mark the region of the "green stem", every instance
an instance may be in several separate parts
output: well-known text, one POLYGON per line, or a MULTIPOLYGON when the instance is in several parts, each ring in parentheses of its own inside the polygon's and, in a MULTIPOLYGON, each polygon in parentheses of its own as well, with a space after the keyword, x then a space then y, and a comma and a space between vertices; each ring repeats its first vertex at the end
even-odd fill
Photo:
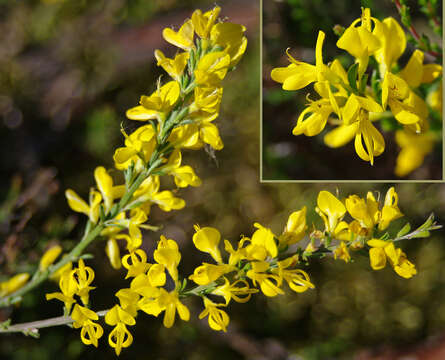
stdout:
MULTIPOLYGON (((21 332, 27 334, 33 334, 31 333, 37 334, 37 329, 55 326, 66 325, 70 324, 75 321, 69 316, 61 316, 52 318, 31 322, 29 322, 0 327, 0 333, 6 333, 21 332)), ((103 310, 96 313, 99 317, 104 317, 109 310, 103 310)))

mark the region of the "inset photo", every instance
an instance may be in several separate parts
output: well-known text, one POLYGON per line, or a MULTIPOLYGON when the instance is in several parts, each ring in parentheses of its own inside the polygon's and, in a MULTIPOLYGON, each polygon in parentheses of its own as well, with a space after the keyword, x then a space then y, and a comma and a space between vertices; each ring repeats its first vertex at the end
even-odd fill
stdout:
POLYGON ((442 4, 436 1, 414 2, 395 0, 360 1, 338 0, 333 7, 321 1, 295 0, 278 1, 263 0, 263 81, 262 160, 261 181, 366 180, 443 180, 442 101, 442 4))

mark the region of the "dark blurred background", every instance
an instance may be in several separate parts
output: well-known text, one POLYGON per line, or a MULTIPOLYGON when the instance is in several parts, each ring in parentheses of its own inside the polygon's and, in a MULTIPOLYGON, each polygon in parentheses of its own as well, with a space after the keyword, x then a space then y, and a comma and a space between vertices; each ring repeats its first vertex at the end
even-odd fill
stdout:
MULTIPOLYGON (((323 58, 325 63, 333 61, 335 57, 340 57, 346 63, 351 64, 353 58, 335 45, 338 38, 331 29, 337 24, 347 27, 361 15, 361 6, 370 7, 372 16, 382 20, 392 15, 400 24, 400 17, 392 0, 336 0, 335 4, 320 0, 264 0, 263 5, 263 114, 262 149, 263 153, 262 170, 262 180, 383 180, 398 179, 394 174, 396 159, 400 149, 395 142, 393 131, 382 130, 380 122, 375 124, 384 137, 386 145, 384 153, 376 158, 373 166, 359 158, 355 151, 353 141, 341 148, 331 149, 324 144, 323 135, 335 127, 327 125, 322 133, 313 137, 292 135, 292 130, 305 106, 307 93, 311 93, 311 99, 319 99, 312 85, 297 91, 286 91, 281 89, 281 84, 275 82, 270 78, 271 69, 278 67, 286 67, 289 63, 285 51, 289 47, 291 53, 296 59, 313 64, 315 63, 315 47, 318 31, 325 31, 326 37, 323 48, 323 58)), ((404 179, 442 179, 442 142, 435 144, 434 152, 425 157, 424 164, 404 179)), ((441 39, 433 33, 427 22, 427 18, 419 10, 419 6, 415 0, 409 2, 413 23, 420 34, 424 33, 430 36, 436 43, 441 44, 441 39)), ((409 44, 405 53, 400 60, 403 67, 413 52, 413 45, 409 44)), ((443 13, 439 1, 439 14, 443 13)), ((439 123, 439 129, 443 126, 439 123)))
MULTIPOLYGON (((178 27, 197 7, 207 11, 214 5, 213 1, 165 1, 161 2, 104 0, 95 2, 71 1, 50 3, 30 2, 0 2, 1 34, 1 119, 0 123, 2 175, 0 193, 1 271, 2 279, 21 271, 33 271, 44 249, 57 242, 69 251, 79 239, 86 219, 68 209, 63 192, 69 186, 86 199, 90 187, 94 185, 93 170, 99 164, 112 169, 112 151, 123 143, 119 130, 121 124, 130 131, 140 125, 124 119, 125 110, 136 105, 141 94, 151 94, 162 71, 155 66, 153 50, 158 47, 171 56, 176 50, 161 39, 161 30, 168 25, 178 27)), ((197 299, 187 300, 192 319, 186 323, 178 320, 172 329, 163 328, 162 320, 141 313, 131 330, 135 342, 119 356, 124 359, 391 359, 397 356, 435 356, 444 349, 445 321, 445 254, 441 231, 430 239, 401 244, 418 268, 419 275, 410 280, 401 279, 390 268, 377 272, 370 270, 366 257, 349 264, 329 259, 312 262, 307 269, 317 289, 299 295, 292 293, 271 300, 259 294, 246 304, 231 304, 228 311, 232 321, 226 334, 210 330, 206 320, 197 320, 203 304, 197 299)), ((182 250, 181 273, 188 276, 202 260, 210 261, 192 245, 193 224, 218 227, 225 238, 236 242, 241 234, 252 235, 255 220, 279 233, 291 212, 305 205, 312 209, 320 189, 339 190, 342 197, 354 192, 364 196, 368 190, 385 192, 390 185, 344 184, 259 184, 259 94, 260 62, 258 1, 233 1, 219 1, 222 16, 247 27, 248 49, 237 69, 227 77, 220 116, 217 122, 226 147, 214 157, 202 151, 184 153, 184 162, 192 165, 203 180, 202 187, 181 190, 178 194, 188 202, 183 210, 166 213, 153 208, 149 224, 165 226, 159 233, 145 232, 144 248, 150 255, 161 233, 176 240, 182 250)), ((98 349, 82 345, 78 331, 65 327, 43 329, 39 340, 17 334, 0 336, 0 359, 26 360, 115 358, 114 352, 107 343, 108 327, 98 349)), ((397 186, 401 209, 414 226, 422 223, 433 209, 440 221, 445 219, 445 187, 441 185, 406 184, 397 186)), ((110 266, 104 252, 105 242, 98 241, 87 250, 95 256, 89 263, 96 271, 95 290, 91 292, 92 309, 110 308, 117 300, 113 295, 118 289, 129 285, 123 270, 115 271, 110 266)), ((14 323, 37 320, 61 315, 62 303, 44 300, 45 293, 57 291, 57 284, 49 282, 25 297, 19 307, 0 309, 0 322, 10 317, 14 323)), ((321 226, 321 221, 313 211, 308 211, 308 222, 321 226)))

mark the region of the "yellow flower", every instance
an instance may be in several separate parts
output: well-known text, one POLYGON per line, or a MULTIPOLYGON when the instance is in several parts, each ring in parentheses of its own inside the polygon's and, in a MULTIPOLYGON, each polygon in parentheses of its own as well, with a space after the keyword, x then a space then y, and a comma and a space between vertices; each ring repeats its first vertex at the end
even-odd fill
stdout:
POLYGON ((171 81, 158 88, 151 96, 142 96, 140 100, 140 105, 126 111, 126 115, 129 119, 134 120, 146 121, 152 119, 158 119, 159 122, 163 122, 178 100, 180 93, 180 84, 176 81, 171 81))
POLYGON ((58 245, 55 245, 48 249, 44 254, 40 260, 39 267, 40 271, 43 271, 47 269, 50 265, 54 263, 54 261, 58 258, 62 251, 62 247, 58 245))
POLYGON ((395 220, 403 216, 401 212, 398 207, 398 195, 395 191, 394 187, 391 187, 387 192, 385 196, 384 205, 381 212, 381 217, 378 228, 381 231, 385 230, 393 220, 395 220))
POLYGON ((154 54, 157 61, 157 65, 162 67, 174 80, 179 81, 183 73, 190 55, 188 52, 185 52, 177 54, 174 59, 166 58, 161 50, 155 50, 154 54))
POLYGON ((205 309, 199 314, 199 319, 203 319, 204 317, 208 316, 208 321, 210 328, 216 331, 220 331, 221 330, 225 332, 229 323, 230 319, 226 312, 225 312, 217 307, 225 307, 225 304, 216 304, 206 297, 203 298, 205 309))
POLYGON ((94 271, 91 267, 85 266, 83 259, 79 259, 78 264, 78 268, 72 270, 69 276, 77 285, 76 295, 80 297, 83 304, 87 305, 89 301, 89 291, 96 288, 89 286, 94 279, 95 275, 94 271))
POLYGON ((342 202, 340 201, 333 195, 328 191, 320 191, 317 200, 317 204, 316 211, 322 218, 325 224, 326 231, 333 233, 335 230, 339 221, 341 220, 346 212, 346 209, 342 202))
POLYGON ((140 298, 139 294, 134 291, 130 288, 131 289, 121 289, 114 295, 119 298, 120 305, 124 310, 134 317, 137 315, 138 308, 137 304, 140 298))
POLYGON ((108 325, 115 326, 113 330, 109 335, 108 339, 110 346, 115 349, 116 355, 120 354, 122 348, 128 347, 132 344, 133 338, 130 332, 127 330, 126 325, 130 326, 135 325, 136 322, 134 318, 131 314, 127 312, 118 305, 116 305, 111 309, 109 310, 105 316, 105 321, 108 325))
POLYGON ((345 261, 347 264, 351 259, 348 249, 345 242, 343 241, 341 241, 339 246, 334 250, 334 259, 336 259, 338 258, 345 261))
POLYGON ((94 174, 97 186, 101 194, 104 201, 104 208, 106 214, 111 210, 111 208, 115 199, 120 198, 124 195, 125 191, 125 185, 113 186, 113 181, 111 177, 107 172, 104 167, 100 166, 95 169, 94 174))
POLYGON ((305 206, 300 210, 292 213, 289 217, 285 228, 282 234, 279 238, 280 243, 285 243, 283 244, 289 245, 293 244, 301 240, 305 235, 307 229, 306 218, 306 208, 305 206))
POLYGON ((387 71, 391 71, 392 66, 393 66, 404 52, 406 47, 406 38, 404 30, 394 18, 388 17, 383 20, 375 29, 374 33, 380 41, 382 46, 374 53, 374 57, 380 65, 380 73, 382 77, 387 71))
POLYGON ((194 91, 194 102, 190 105, 189 112, 192 113, 199 111, 207 113, 212 114, 218 113, 222 97, 223 89, 222 87, 196 87, 194 91))
POLYGON ((366 201, 358 196, 354 195, 349 196, 345 201, 346 208, 350 215, 359 222, 361 226, 371 230, 377 222, 378 224, 380 213, 378 207, 378 203, 375 198, 372 192, 368 192, 366 201))
POLYGON ((102 197, 100 193, 94 190, 90 191, 89 201, 89 205, 82 199, 71 189, 67 189, 65 192, 66 199, 67 197, 68 204, 73 211, 82 213, 88 216, 91 222, 97 223, 99 218, 99 210, 100 204, 102 200, 102 197))
POLYGON ((71 315, 72 319, 74 320, 73 324, 74 328, 78 328, 82 327, 81 334, 81 339, 84 344, 88 345, 93 344, 96 348, 98 345, 98 340, 103 334, 103 328, 98 324, 93 322, 93 320, 98 320, 98 315, 93 311, 85 307, 80 306, 76 304, 71 315))
POLYGON ((186 165, 181 167, 182 157, 181 153, 179 149, 175 149, 170 156, 167 164, 159 168, 159 171, 162 171, 174 177, 175 184, 179 187, 186 187, 190 185, 195 187, 201 185, 201 180, 195 173, 192 167, 186 165))
POLYGON ((344 32, 337 42, 337 47, 346 51, 356 58, 356 60, 359 64, 359 74, 363 74, 365 71, 369 61, 369 57, 381 47, 381 42, 378 36, 378 30, 381 26, 381 23, 376 19, 371 17, 370 9, 368 8, 363 9, 361 18, 355 20, 344 32), (373 20, 375 29, 371 30, 373 20), (360 26, 356 27, 357 22, 361 22, 360 26))
POLYGON ((309 275, 305 271, 298 269, 288 269, 296 264, 298 260, 298 256, 292 256, 284 260, 278 262, 278 268, 273 269, 273 272, 278 275, 280 279, 284 279, 292 290, 298 293, 302 293, 310 288, 314 288, 315 287, 310 281, 309 275))
POLYGON ((380 133, 373 125, 369 118, 369 113, 365 111, 359 111, 359 120, 349 125, 342 125, 336 128, 325 135, 324 140, 325 144, 333 148, 339 147, 345 145, 355 137, 354 146, 357 154, 363 161, 370 161, 371 165, 373 165, 374 157, 381 155, 385 148, 385 144, 383 136, 380 133))
POLYGON ((402 148, 396 160, 395 174, 400 177, 404 177, 422 165, 425 156, 429 154, 433 150, 434 138, 430 133, 422 134, 416 134, 406 130, 398 130, 395 134, 396 143, 402 148))
POLYGON ((196 70, 194 71, 195 81, 198 86, 213 87, 218 87, 226 75, 230 64, 230 56, 221 50, 216 52, 212 52, 205 55, 199 60, 196 70))
POLYGON ((220 241, 221 236, 218 230, 211 227, 207 227, 201 228, 197 225, 195 225, 195 233, 193 236, 193 242, 196 248, 201 251, 210 254, 215 261, 219 264, 223 263, 220 251, 218 246, 220 241))
POLYGON ((181 259, 181 255, 177 243, 173 240, 167 239, 162 234, 157 248, 154 252, 154 258, 157 263, 164 265, 167 269, 170 275, 175 282, 175 284, 178 280, 178 272, 177 267, 181 259))
POLYGON ((219 265, 210 264, 204 263, 195 269, 193 274, 189 276, 189 279, 193 281, 199 285, 206 285, 216 280, 225 274, 234 270, 233 266, 223 264, 219 265))
POLYGON ((61 290, 61 292, 52 293, 46 294, 46 300, 56 299, 60 301, 64 302, 64 305, 68 312, 70 311, 72 306, 76 301, 74 297, 77 291, 77 284, 71 274, 71 271, 65 271, 61 276, 59 280, 59 287, 61 290))
POLYGON ((117 169, 124 170, 130 166, 131 162, 134 162, 136 170, 140 171, 150 159, 153 152, 156 146, 156 133, 151 124, 137 128, 138 129, 128 136, 125 132, 123 132, 125 137, 125 147, 121 147, 116 150, 113 157, 117 169))
POLYGON ((394 269, 397 274, 405 278, 410 278, 417 273, 415 267, 412 263, 407 260, 406 255, 401 249, 396 249, 393 242, 389 242, 377 239, 372 239, 366 243, 371 247, 369 251, 370 261, 371 266, 374 270, 378 270, 383 269, 386 265, 386 259, 388 259, 391 265, 394 269))
POLYGON ((251 263, 252 269, 248 271, 246 275, 252 280, 255 287, 258 282, 263 293, 263 294, 269 297, 273 297, 284 293, 280 287, 282 282, 282 278, 278 275, 267 273, 269 269, 269 264, 265 261, 256 261, 251 263))
POLYGON ((271 73, 271 78, 275 81, 283 84, 282 87, 285 90, 298 90, 303 88, 316 81, 320 81, 324 80, 323 74, 326 70, 326 66, 323 64, 322 53, 322 48, 325 37, 325 32, 319 31, 316 44, 316 66, 295 60, 287 51, 288 58, 291 64, 284 68, 274 68, 271 73))
POLYGON ((144 273, 148 270, 150 266, 147 262, 147 255, 142 249, 138 249, 126 255, 122 259, 122 264, 128 271, 128 272, 125 278, 134 277, 138 276, 140 274, 144 273), (131 263, 128 261, 131 260, 131 263))
POLYGON ((0 283, 0 296, 5 296, 9 294, 13 293, 23 287, 27 282, 30 276, 28 273, 20 273, 7 280, 0 283))
POLYGON ((220 6, 215 6, 212 10, 208 11, 203 14, 201 10, 198 9, 194 11, 191 18, 196 34, 203 39, 209 39, 210 31, 214 25, 217 18, 221 10, 220 6))
POLYGON ((311 101, 309 105, 302 111, 297 120, 297 123, 292 132, 293 135, 299 135, 304 134, 307 136, 314 136, 319 134, 324 129, 328 119, 330 115, 334 110, 329 99, 322 99, 315 101, 311 101))
POLYGON ((239 303, 244 303, 249 301, 253 293, 257 293, 258 291, 257 289, 253 289, 249 287, 249 283, 245 280, 237 280, 231 284, 227 278, 223 277, 224 281, 223 285, 219 286, 211 292, 211 294, 220 296, 224 297, 227 306, 232 299, 239 303))
POLYGON ((230 62, 229 67, 234 67, 240 60, 246 49, 247 45, 247 38, 243 35, 246 29, 244 26, 227 22, 220 22, 212 27, 210 37, 212 44, 218 45, 224 48, 224 52, 226 52, 230 57, 230 62))
POLYGON ((107 241, 105 251, 108 258, 112 267, 115 269, 120 269, 122 265, 121 262, 120 252, 119 247, 117 243, 116 238, 109 238, 107 241))
POLYGON ((275 240, 275 236, 270 229, 264 227, 258 223, 255 223, 254 226, 258 229, 253 234, 251 238, 251 245, 258 246, 264 248, 271 257, 275 258, 278 254, 278 250, 277 245, 275 240))
POLYGON ((142 202, 144 203, 140 207, 147 215, 150 211, 151 204, 157 204, 161 210, 166 211, 177 210, 182 209, 185 205, 185 200, 175 197, 172 192, 167 190, 159 192, 160 185, 159 176, 151 176, 146 179, 143 182, 136 192, 134 194, 135 201, 142 202))
POLYGON ((187 51, 194 48, 193 40, 194 34, 194 29, 192 20, 188 19, 185 22, 177 32, 169 28, 165 28, 162 33, 165 40, 171 44, 180 48, 187 51))
POLYGON ((227 252, 230 254, 228 264, 233 266, 237 265, 240 261, 245 259, 247 258, 247 254, 246 247, 244 247, 244 244, 250 240, 249 238, 242 236, 238 244, 238 249, 236 250, 235 251, 232 245, 228 240, 224 240, 225 250, 227 252))
POLYGON ((179 299, 177 291, 168 292, 161 288, 161 294, 158 299, 158 304, 165 312, 164 316, 163 323, 166 328, 169 328, 173 326, 175 320, 176 310, 178 313, 180 318, 184 321, 188 321, 190 317, 190 313, 188 309, 179 299))

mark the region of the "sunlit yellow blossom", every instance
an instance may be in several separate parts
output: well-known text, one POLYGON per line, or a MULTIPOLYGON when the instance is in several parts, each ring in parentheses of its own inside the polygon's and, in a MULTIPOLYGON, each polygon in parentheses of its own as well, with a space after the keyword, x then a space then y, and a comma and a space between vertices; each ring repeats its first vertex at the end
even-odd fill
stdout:
POLYGON ((427 155, 433 150, 434 139, 431 133, 421 134, 417 134, 404 130, 398 130, 395 134, 395 139, 397 143, 401 148, 396 161, 395 174, 400 177, 404 177, 422 165, 425 157, 427 155))
POLYGON ((230 56, 224 52, 221 51, 217 52, 212 52, 205 55, 201 58, 194 73, 195 77, 195 81, 197 85, 202 86, 200 85, 215 87, 219 87, 221 81, 226 75, 229 67, 230 61, 230 56))
POLYGON ((163 191, 159 191, 160 189, 160 182, 158 176, 151 176, 146 179, 143 182, 136 192, 134 193, 134 197, 138 202, 142 202, 141 208, 147 215, 150 211, 151 204, 156 204, 164 211, 168 211, 182 209, 185 205, 185 200, 175 197, 172 192, 167 190, 163 191))
POLYGON ((224 264, 218 265, 204 263, 196 268, 193 274, 188 277, 199 285, 206 285, 216 280, 228 272, 233 271, 233 267, 224 264))
POLYGON ((208 321, 210 328, 216 331, 220 331, 221 330, 225 332, 229 323, 230 319, 226 312, 217 308, 226 306, 226 304, 216 304, 206 297, 203 297, 205 309, 200 313, 199 318, 202 319, 208 315, 208 321))
POLYGON ((369 251, 370 261, 371 266, 374 270, 378 270, 383 269, 386 265, 387 258, 394 269, 397 274, 405 278, 410 278, 417 273, 415 267, 412 263, 407 260, 406 255, 401 249, 396 249, 393 242, 376 239, 372 239, 366 243, 371 247, 369 251))
POLYGON ((105 316, 105 321, 108 325, 115 326, 109 335, 108 339, 110 346, 115 349, 116 355, 120 354, 122 348, 130 346, 133 340, 131 333, 127 330, 126 325, 130 326, 135 325, 136 322, 133 316, 116 304, 112 309, 109 310, 105 316))
POLYGON ((324 80, 323 73, 327 69, 323 63, 322 54, 322 48, 325 37, 325 32, 319 31, 317 39, 315 55, 316 59, 316 66, 295 60, 287 51, 289 60, 291 64, 284 68, 276 68, 272 70, 271 75, 272 79, 277 82, 282 83, 282 88, 285 90, 296 90, 301 89, 312 83, 312 82, 324 80))
POLYGON ((148 270, 150 266, 147 262, 147 255, 142 249, 138 249, 126 255, 122 259, 122 264, 128 271, 126 278, 135 277, 140 274, 144 273, 148 270))
POLYGON ((195 224, 195 233, 193 236, 193 242, 196 248, 201 251, 210 254, 215 261, 219 264, 222 263, 222 259, 221 254, 219 248, 219 244, 221 236, 218 230, 211 227, 207 227, 201 228, 195 224))
POLYGON ((325 224, 326 231, 330 232, 334 232, 336 227, 338 223, 342 218, 346 212, 346 209, 342 202, 333 195, 328 191, 320 191, 317 200, 317 206, 316 211, 322 218, 325 224))
POLYGON ((178 272, 177 267, 181 259, 181 255, 177 244, 174 240, 168 239, 165 236, 161 235, 160 240, 158 246, 153 255, 156 262, 165 266, 173 280, 176 282, 178 281, 178 272))
POLYGON ((72 319, 74 320, 73 324, 74 328, 78 328, 82 327, 81 332, 81 339, 84 344, 88 345, 93 344, 96 348, 98 345, 98 340, 103 334, 103 328, 98 324, 93 322, 93 320, 98 320, 98 315, 93 311, 85 307, 76 304, 71 315, 72 319))
POLYGON ((371 17, 370 9, 368 8, 363 9, 361 18, 355 20, 344 32, 337 42, 337 47, 347 51, 356 58, 356 60, 359 64, 359 74, 363 74, 365 71, 369 61, 369 57, 381 47, 381 42, 377 34, 381 24, 377 19, 371 17), (375 29, 372 31, 372 22, 374 22, 375 29), (358 26, 356 26, 358 22, 362 23, 358 26))
POLYGON ((297 120, 297 125, 293 128, 292 133, 294 135, 299 135, 304 134, 307 136, 314 136, 319 134, 324 129, 330 114, 334 112, 334 110, 329 99, 321 99, 316 101, 311 101, 307 107, 302 111, 297 120))
POLYGON ((381 217, 378 228, 382 231, 386 229, 392 221, 397 219, 403 216, 403 215, 398 207, 398 195, 395 191, 394 187, 391 187, 387 192, 385 196, 384 204, 381 213, 381 217))
POLYGON ((247 258, 247 254, 246 247, 244 247, 244 243, 250 242, 250 239, 246 237, 242 236, 238 244, 238 246, 237 250, 234 249, 231 243, 227 240, 224 241, 225 249, 225 251, 229 253, 230 255, 228 263, 230 265, 236 265, 240 261, 247 258))
POLYGON ((383 20, 375 29, 374 33, 381 43, 381 47, 375 51, 374 56, 380 65, 380 72, 383 77, 387 70, 390 71, 392 67, 404 52, 406 47, 406 38, 404 30, 394 18, 388 17, 383 20))
POLYGON ((184 50, 190 50, 195 47, 193 43, 194 29, 192 20, 188 19, 185 22, 177 32, 169 28, 165 28, 162 34, 165 40, 171 44, 180 48, 184 50))
POLYGON ((179 149, 175 149, 170 156, 166 165, 160 167, 160 171, 162 171, 174 177, 175 183, 178 187, 186 187, 190 185, 195 187, 201 185, 201 180, 195 173, 192 167, 186 165, 181 167, 182 157, 181 153, 179 149))
POLYGON ((177 81, 179 81, 181 76, 183 73, 188 61, 189 57, 189 53, 185 52, 177 54, 174 59, 167 58, 161 50, 155 50, 154 54, 157 61, 157 65, 162 67, 171 77, 177 81))
POLYGON ((111 177, 107 172, 104 167, 100 166, 95 169, 94 174, 95 179, 96 183, 104 201, 104 207, 105 213, 109 212, 112 206, 115 199, 120 198, 124 195, 125 191, 125 185, 113 186, 113 181, 111 177))
POLYGON ((73 191, 73 190, 69 189, 65 191, 65 195, 67 199, 69 207, 73 210, 82 213, 88 216, 91 222, 97 223, 99 216, 99 207, 102 200, 102 197, 100 193, 94 190, 90 191, 89 201, 89 205, 83 200, 73 191))
POLYGON ((40 260, 39 267, 41 271, 43 271, 49 267, 58 258, 62 251, 62 247, 59 245, 55 245, 50 248, 45 252, 40 260))
POLYGON ((289 245, 293 244, 301 240, 305 235, 307 229, 306 218, 306 208, 305 206, 300 210, 292 213, 289 217, 285 228, 283 232, 279 238, 280 243, 283 243, 289 245))
POLYGON ((139 294, 134 291, 131 289, 121 289, 115 294, 118 299, 119 299, 120 305, 124 310, 134 317, 137 315, 138 308, 137 304, 140 298, 139 294))
POLYGON ((220 22, 213 26, 211 30, 210 38, 212 43, 223 47, 224 51, 230 56, 230 62, 229 66, 234 67, 238 63, 245 51, 247 46, 247 39, 244 35, 246 28, 242 25, 226 22, 220 22))
POLYGON ((232 299, 239 303, 244 303, 250 301, 251 295, 258 292, 258 290, 249 287, 249 283, 245 280, 237 280, 231 284, 229 280, 224 276, 224 284, 215 288, 212 292, 213 295, 218 295, 224 297, 227 306, 232 299))
POLYGON ((345 201, 346 208, 350 215, 360 223, 363 228, 372 229, 373 227, 379 220, 380 213, 378 207, 378 203, 375 198, 372 192, 368 192, 366 201, 358 196, 354 195, 349 196, 345 201))
POLYGON ((297 293, 301 293, 309 289, 315 287, 310 281, 309 275, 304 271, 300 269, 288 269, 291 267, 295 266, 298 260, 298 256, 291 256, 284 260, 278 262, 278 268, 272 271, 280 277, 278 278, 285 280, 288 284, 291 289, 297 293))
POLYGON ((120 252, 119 247, 115 238, 109 238, 107 241, 105 251, 108 258, 112 267, 115 269, 120 269, 122 265, 121 262, 120 252))
POLYGON ((275 236, 270 229, 264 227, 258 223, 255 223, 254 226, 258 229, 253 234, 251 238, 251 244, 255 246, 259 246, 264 248, 271 257, 276 257, 278 253, 278 248, 275 240, 275 236))
POLYGON ((142 170, 145 163, 149 161, 156 145, 156 133, 152 125, 149 124, 138 128, 138 129, 128 136, 124 131, 125 141, 125 147, 121 147, 116 150, 113 157, 116 168, 120 170, 124 170, 130 166, 133 161, 137 170, 142 170))
POLYGON ((278 275, 267 273, 269 269, 269 264, 265 261, 260 261, 256 262, 252 262, 252 269, 248 271, 246 275, 252 280, 255 287, 258 282, 263 293, 263 294, 269 297, 273 297, 284 293, 282 289, 280 289, 282 278, 278 275))
POLYGON ((163 322, 164 326, 168 328, 172 327, 174 323, 175 319, 176 311, 177 311, 180 318, 184 321, 188 321, 190 317, 190 313, 188 309, 179 299, 177 291, 168 292, 161 288, 161 294, 158 299, 158 303, 161 308, 165 311, 163 322))
POLYGON ((222 97, 223 91, 223 87, 196 87, 194 91, 194 101, 190 107, 190 113, 200 111, 211 114, 218 113, 222 97))
POLYGON ((63 302, 66 309, 70 312, 72 305, 77 301, 73 298, 77 291, 77 284, 72 276, 71 271, 65 271, 61 276, 59 280, 59 287, 61 292, 52 293, 46 294, 46 300, 56 299, 63 302))
POLYGON ((76 294, 80 297, 83 304, 87 305, 89 301, 89 291, 96 288, 90 285, 94 279, 95 275, 94 271, 91 267, 85 266, 83 259, 79 259, 78 264, 78 268, 72 270, 70 275, 72 279, 76 282, 77 286, 76 294))
POLYGON ((220 6, 215 6, 213 9, 204 13, 199 9, 194 11, 191 18, 196 34, 203 39, 209 39, 210 31, 214 25, 217 18, 221 10, 220 6))
POLYGON ((180 92, 180 87, 178 81, 171 81, 158 88, 151 96, 142 96, 140 100, 140 105, 130 109, 127 111, 126 115, 129 119, 134 120, 146 121, 152 119, 157 119, 161 122, 164 121, 167 115, 173 108, 179 98, 180 92))

